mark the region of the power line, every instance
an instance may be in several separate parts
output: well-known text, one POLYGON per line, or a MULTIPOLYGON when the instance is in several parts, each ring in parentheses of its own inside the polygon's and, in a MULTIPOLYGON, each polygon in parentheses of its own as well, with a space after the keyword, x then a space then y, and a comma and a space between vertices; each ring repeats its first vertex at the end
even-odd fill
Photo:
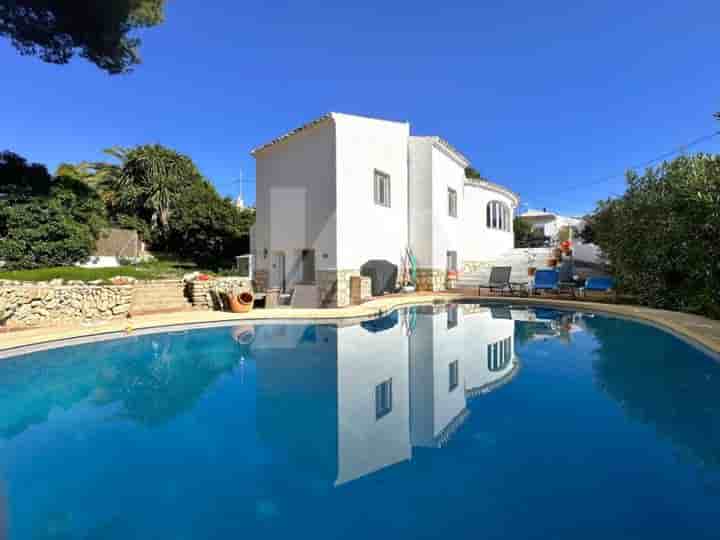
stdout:
MULTIPOLYGON (((683 153, 688 149, 720 135, 720 130, 716 132, 702 136, 672 150, 664 153, 650 160, 626 168, 625 171, 646 168, 653 164, 679 153, 683 153)), ((579 189, 585 189, 590 186, 598 185, 609 181, 624 177, 625 172, 619 174, 615 174, 610 176, 601 178, 588 182, 584 182, 580 185, 572 186, 567 188, 563 188, 563 191, 575 191, 579 189)))

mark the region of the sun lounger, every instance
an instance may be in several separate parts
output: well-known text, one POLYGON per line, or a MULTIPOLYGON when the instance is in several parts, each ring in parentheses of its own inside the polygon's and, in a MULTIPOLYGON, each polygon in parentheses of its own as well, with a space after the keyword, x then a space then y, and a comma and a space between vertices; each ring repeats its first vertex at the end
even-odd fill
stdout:
POLYGON ((535 293, 542 292, 552 292, 557 293, 559 290, 559 273, 555 270, 536 270, 534 278, 534 284, 533 289, 535 293))
POLYGON ((489 281, 487 286, 480 286, 481 290, 483 288, 489 289, 491 293, 497 290, 499 290, 501 294, 505 291, 511 291, 510 278, 512 267, 508 266, 497 267, 492 267, 489 281))

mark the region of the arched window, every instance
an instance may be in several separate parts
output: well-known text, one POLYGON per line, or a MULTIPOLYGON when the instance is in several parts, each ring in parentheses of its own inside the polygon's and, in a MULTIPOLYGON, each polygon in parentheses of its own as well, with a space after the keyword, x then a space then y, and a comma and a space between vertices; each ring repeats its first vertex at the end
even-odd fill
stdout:
POLYGON ((509 232, 511 229, 511 215, 510 208, 505 203, 498 201, 491 201, 487 204, 486 211, 486 224, 487 228, 505 231, 509 232))
POLYGON ((495 343, 487 345, 487 360, 488 370, 492 372, 502 371, 507 367, 511 360, 512 356, 512 347, 511 338, 507 338, 495 343))

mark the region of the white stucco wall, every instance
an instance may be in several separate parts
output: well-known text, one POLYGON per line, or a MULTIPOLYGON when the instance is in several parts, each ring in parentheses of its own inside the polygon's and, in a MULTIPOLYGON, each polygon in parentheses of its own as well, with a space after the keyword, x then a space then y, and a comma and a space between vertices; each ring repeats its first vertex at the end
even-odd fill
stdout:
POLYGON ((337 268, 342 270, 357 269, 370 259, 384 259, 398 265, 408 243, 407 182, 409 124, 333 113, 336 128, 337 184, 337 268), (374 201, 374 172, 376 168, 391 177, 391 207, 376 205, 374 201))
POLYGON ((432 197, 432 140, 428 137, 409 137, 409 174, 410 182, 409 193, 410 207, 409 211, 410 221, 410 230, 409 235, 410 245, 416 258, 419 267, 428 268, 432 267, 433 256, 432 243, 433 208, 432 197))
POLYGON ((462 247, 464 206, 464 186, 465 176, 464 167, 437 147, 432 146, 433 225, 432 268, 447 268, 447 251, 456 251, 458 255, 458 269, 461 269, 464 255, 462 247), (448 206, 448 188, 454 189, 457 193, 458 207, 458 217, 449 217, 448 206))
POLYGON ((432 315, 418 314, 416 329, 410 338, 410 384, 411 406, 411 440, 413 446, 435 446, 436 437, 466 408, 464 367, 467 360, 464 349, 463 312, 457 305, 458 326, 448 328, 448 315, 445 310, 432 315), (450 363, 458 361, 458 386, 451 390, 449 386, 450 363))
POLYGON ((336 243, 337 235, 336 212, 335 153, 335 129, 332 120, 328 119, 296 134, 288 139, 256 153, 256 217, 254 247, 257 254, 257 269, 268 270, 272 252, 281 251, 286 255, 286 284, 291 287, 299 277, 300 249, 314 249, 316 270, 334 269, 336 262, 336 243), (265 248, 270 253, 264 257, 265 248))
POLYGON ((408 358, 408 341, 400 324, 385 331, 371 334, 361 326, 342 327, 337 329, 338 381, 338 474, 336 486, 411 458, 409 415, 408 358), (376 419, 375 398, 375 387, 392 378, 392 410, 382 418, 376 419))
POLYGON ((503 202, 509 206, 512 220, 515 208, 513 199, 509 196, 484 187, 466 183, 464 189, 463 240, 464 261, 484 261, 508 252, 514 248, 514 235, 511 221, 510 231, 505 231, 488 228, 486 221, 486 209, 488 203, 495 200, 503 202))
POLYGON ((462 242, 465 165, 452 157, 438 145, 433 137, 410 137, 409 147, 410 195, 410 242, 417 259, 419 267, 445 269, 447 265, 447 251, 456 251, 458 258, 458 268, 462 268, 463 250, 462 242), (458 209, 458 218, 450 217, 448 210, 448 188, 454 189, 457 193, 458 209))

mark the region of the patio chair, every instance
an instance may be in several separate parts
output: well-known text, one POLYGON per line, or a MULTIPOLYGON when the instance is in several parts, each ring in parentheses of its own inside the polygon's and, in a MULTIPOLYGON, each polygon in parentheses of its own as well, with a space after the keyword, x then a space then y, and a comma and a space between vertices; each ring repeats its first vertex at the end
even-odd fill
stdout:
POLYGON ((512 267, 508 266, 495 266, 497 267, 492 267, 488 285, 479 287, 480 289, 487 288, 491 293, 496 290, 500 290, 501 295, 504 290, 512 291, 510 283, 510 278, 512 270, 512 267))
POLYGON ((533 292, 537 294, 539 292, 546 292, 548 291, 556 293, 559 291, 559 274, 557 270, 536 270, 534 278, 534 283, 533 292))
POLYGON ((612 277, 602 276, 591 277, 586 278, 585 286, 582 289, 583 296, 595 296, 605 297, 615 301, 616 296, 614 279, 612 277))

